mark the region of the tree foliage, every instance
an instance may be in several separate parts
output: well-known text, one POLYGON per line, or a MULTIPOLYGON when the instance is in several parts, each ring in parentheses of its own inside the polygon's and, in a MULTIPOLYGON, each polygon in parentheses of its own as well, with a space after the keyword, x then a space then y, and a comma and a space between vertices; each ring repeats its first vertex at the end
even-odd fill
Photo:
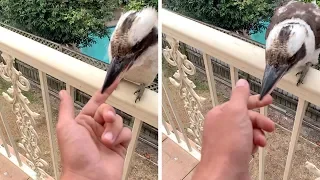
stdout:
POLYGON ((103 37, 107 35, 108 31, 105 26, 105 23, 113 19, 113 13, 118 4, 118 0, 57 0, 53 1, 33 0, 0 0, 0 11, 1 9, 0 20, 11 25, 28 32, 42 37, 61 44, 71 44, 87 46, 95 42, 92 35, 103 37))
POLYGON ((158 0, 130 0, 128 4, 125 7, 126 10, 140 10, 145 7, 153 7, 158 10, 158 0))
MULTIPOLYGON (((266 28, 264 24, 260 23, 262 21, 268 21, 272 15, 275 7, 276 7, 276 0, 214 0, 210 1, 206 0, 164 0, 164 7, 190 17, 204 22, 210 24, 232 31, 237 31, 249 33, 250 29, 252 33, 257 32, 264 28, 266 28)), ((190 26, 185 28, 191 28, 190 26)))
MULTIPOLYGON (((305 2, 313 2, 315 0, 302 0, 305 2)), ((316 2, 319 7, 320 5, 320 1, 318 0, 316 2)))

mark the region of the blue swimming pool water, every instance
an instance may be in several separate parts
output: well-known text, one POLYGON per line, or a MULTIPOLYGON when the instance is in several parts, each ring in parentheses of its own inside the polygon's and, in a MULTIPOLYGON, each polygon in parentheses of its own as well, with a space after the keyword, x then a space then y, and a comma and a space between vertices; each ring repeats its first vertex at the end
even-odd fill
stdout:
MULTIPOLYGON (((109 63, 108 53, 109 39, 106 35, 104 38, 94 37, 96 43, 89 47, 80 48, 80 50, 82 53, 94 58, 95 58, 104 62, 109 63)), ((109 36, 110 38, 112 34, 115 28, 116 27, 108 27, 109 31, 109 36)))
MULTIPOLYGON (((265 45, 266 41, 265 40, 266 29, 265 29, 260 32, 253 34, 250 35, 251 39, 265 45)), ((266 25, 267 28, 270 23, 268 22, 261 22, 265 25, 266 25)))

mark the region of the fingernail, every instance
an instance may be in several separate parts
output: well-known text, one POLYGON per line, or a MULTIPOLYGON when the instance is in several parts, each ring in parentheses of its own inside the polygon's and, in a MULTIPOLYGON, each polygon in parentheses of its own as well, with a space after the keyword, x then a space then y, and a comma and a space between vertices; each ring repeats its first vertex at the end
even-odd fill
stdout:
POLYGON ((112 141, 113 140, 113 136, 111 132, 107 132, 104 134, 104 138, 109 141, 112 141))
POLYGON ((247 81, 243 79, 241 79, 237 81, 236 86, 236 87, 240 87, 245 86, 247 85, 247 81))

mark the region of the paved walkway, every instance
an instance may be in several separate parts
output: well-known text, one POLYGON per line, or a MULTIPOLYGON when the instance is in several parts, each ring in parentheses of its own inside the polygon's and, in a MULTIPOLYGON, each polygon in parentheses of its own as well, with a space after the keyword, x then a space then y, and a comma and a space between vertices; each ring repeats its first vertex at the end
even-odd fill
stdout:
POLYGON ((164 135, 163 134, 162 156, 163 164, 162 162, 163 170, 162 179, 165 180, 191 180, 192 176, 193 173, 199 161, 189 154, 178 145, 173 142, 170 138, 168 138, 164 135))
POLYGON ((4 156, 0 154, 0 180, 32 180, 28 176, 5 157, 4 156))

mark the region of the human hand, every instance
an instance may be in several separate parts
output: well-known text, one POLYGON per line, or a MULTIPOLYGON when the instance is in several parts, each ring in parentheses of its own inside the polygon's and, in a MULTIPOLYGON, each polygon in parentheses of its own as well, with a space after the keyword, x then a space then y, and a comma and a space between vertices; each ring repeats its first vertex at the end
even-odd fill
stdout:
POLYGON ((98 90, 81 111, 77 117, 74 117, 74 108, 72 99, 66 91, 61 91, 59 94, 61 101, 60 103, 59 118, 57 126, 57 135, 62 161, 62 173, 61 180, 66 179, 70 180, 75 179, 80 180, 84 179, 97 180, 105 179, 120 180, 122 176, 125 157, 128 146, 131 139, 131 131, 129 128, 123 127, 123 121, 121 117, 115 113, 115 110, 110 106, 104 103, 115 88, 118 83, 114 83, 103 95, 98 90))
POLYGON ((193 179, 224 179, 228 180, 239 179, 249 179, 249 162, 252 154, 256 151, 258 146, 264 147, 266 144, 266 139, 263 131, 272 132, 275 128, 274 122, 268 118, 252 110, 253 109, 262 107, 272 103, 272 97, 269 95, 265 96, 263 100, 259 102, 259 95, 251 96, 248 82, 242 79, 237 82, 236 87, 233 91, 229 101, 212 109, 206 116, 204 124, 203 138, 201 154, 201 159, 193 179))

